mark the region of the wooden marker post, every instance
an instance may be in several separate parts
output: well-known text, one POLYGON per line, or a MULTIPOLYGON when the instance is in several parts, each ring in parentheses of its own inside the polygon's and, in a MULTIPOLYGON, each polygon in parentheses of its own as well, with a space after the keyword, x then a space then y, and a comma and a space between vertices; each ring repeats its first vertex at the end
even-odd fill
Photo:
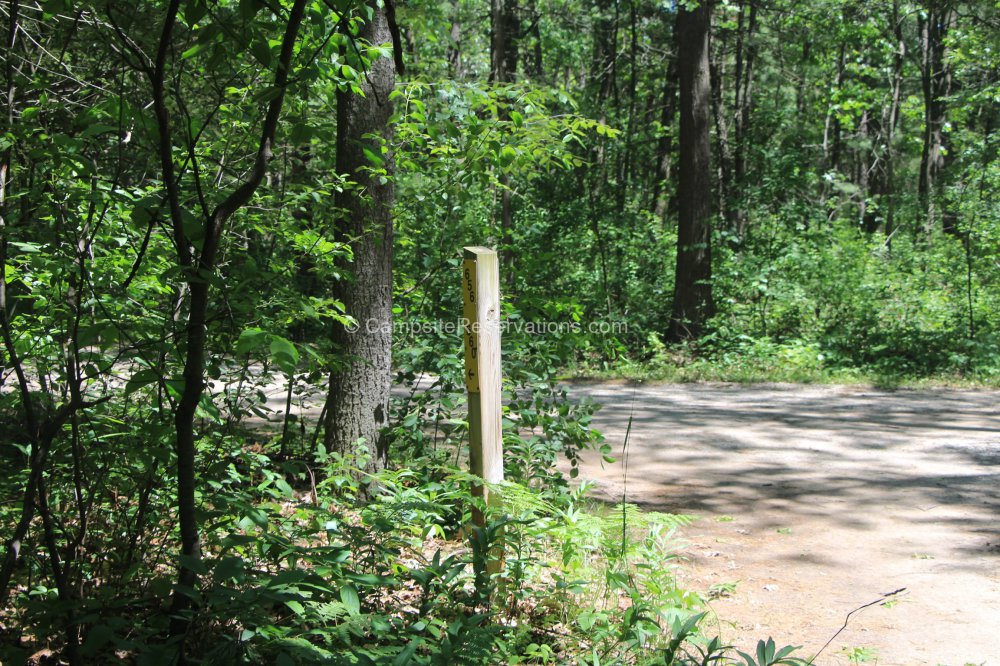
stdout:
MULTIPOLYGON (((504 479, 502 441, 499 274, 497 253, 488 247, 465 247, 462 273, 465 359, 465 380, 468 393, 468 416, 470 439, 470 465, 472 473, 480 477, 488 484, 498 483, 504 479)), ((491 502, 488 488, 484 486, 475 490, 487 503, 491 502)), ((484 517, 478 511, 474 511, 474 522, 480 526, 484 526, 484 517)))

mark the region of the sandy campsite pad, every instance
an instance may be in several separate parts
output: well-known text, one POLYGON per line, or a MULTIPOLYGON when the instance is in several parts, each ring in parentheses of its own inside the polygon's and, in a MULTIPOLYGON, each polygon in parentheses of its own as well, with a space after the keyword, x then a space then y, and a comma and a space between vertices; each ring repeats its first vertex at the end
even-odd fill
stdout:
POLYGON ((602 468, 597 456, 588 456, 580 477, 597 481, 595 496, 620 502, 623 486, 622 444, 631 412, 627 500, 651 509, 700 515, 701 519, 681 532, 687 561, 681 570, 682 584, 704 592, 713 586, 721 596, 712 602, 723 638, 745 650, 769 635, 780 645, 804 645, 799 656, 811 656, 841 627, 848 612, 903 587, 906 591, 856 614, 816 663, 827 664, 870 663, 886 666, 1000 664, 1000 392, 943 389, 884 391, 861 387, 768 385, 763 386, 576 384, 570 390, 574 397, 590 396, 605 406, 595 419, 620 461, 602 468))

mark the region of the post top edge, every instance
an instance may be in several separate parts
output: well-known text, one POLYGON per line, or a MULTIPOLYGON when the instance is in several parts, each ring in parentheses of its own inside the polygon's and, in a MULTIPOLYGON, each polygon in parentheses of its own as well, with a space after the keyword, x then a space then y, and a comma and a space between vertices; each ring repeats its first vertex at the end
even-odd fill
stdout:
POLYGON ((462 249, 465 259, 473 259, 481 256, 496 255, 496 251, 491 248, 483 246, 467 246, 462 249))

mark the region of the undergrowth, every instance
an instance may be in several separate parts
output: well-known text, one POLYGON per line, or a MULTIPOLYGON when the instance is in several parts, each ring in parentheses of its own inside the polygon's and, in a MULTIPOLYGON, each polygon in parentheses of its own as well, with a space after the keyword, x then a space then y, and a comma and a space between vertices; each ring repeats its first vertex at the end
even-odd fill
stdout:
POLYGON ((874 365, 854 365, 841 363, 824 352, 822 346, 797 340, 778 342, 768 339, 747 338, 730 342, 723 346, 713 346, 711 339, 697 349, 691 346, 667 347, 653 336, 650 343, 651 352, 638 359, 623 357, 611 363, 582 360, 569 366, 561 375, 564 379, 654 381, 677 383, 712 382, 744 384, 783 383, 864 385, 887 389, 944 387, 969 388, 996 388, 1000 383, 1000 373, 990 368, 980 368, 973 371, 945 368, 929 371, 918 371, 890 364, 874 365))
MULTIPOLYGON (((587 498, 587 483, 571 484, 584 453, 611 461, 611 447, 592 426, 596 404, 573 401, 554 379, 564 357, 537 341, 525 340, 505 356, 503 433, 505 482, 490 490, 500 501, 485 506, 473 490, 479 481, 466 471, 468 429, 461 357, 448 353, 455 341, 442 338, 398 350, 399 383, 412 389, 396 397, 387 434, 391 467, 372 474, 363 442, 349 456, 323 450, 319 435, 289 418, 280 434, 248 427, 240 419, 259 410, 228 401, 229 416, 205 409, 197 459, 202 558, 186 562, 199 575, 197 588, 176 585, 176 491, 166 471, 175 467, 169 409, 153 410, 159 395, 154 385, 133 387, 125 413, 95 405, 90 421, 79 423, 79 437, 102 444, 87 461, 95 479, 87 496, 56 493, 44 519, 59 517, 57 528, 32 531, 21 546, 8 601, 0 611, 0 662, 60 663, 68 636, 79 642, 79 663, 175 664, 180 645, 165 638, 176 615, 168 604, 175 593, 190 597, 183 648, 191 663, 216 664, 610 664, 791 664, 789 654, 764 641, 758 654, 742 656, 700 630, 705 604, 700 595, 676 583, 683 552, 675 533, 693 517, 642 511, 632 504, 600 505, 587 498), (46 533, 87 535, 69 551, 51 547, 42 538, 46 533), (82 503, 89 508, 83 525, 71 508, 82 503), (57 565, 64 565, 62 582, 51 580, 57 565), (558 471, 561 460, 569 460, 569 474, 558 471)), ((47 480, 70 490, 78 466, 71 447, 54 447, 47 480)), ((7 498, 25 483, 27 448, 3 449, 14 471, 0 480, 7 498)), ((268 385, 268 372, 250 373, 245 362, 227 382, 249 392, 268 385)), ((0 506, 0 522, 6 532, 18 519, 17 503, 0 506)), ((16 404, 1 403, 0 411, 16 423, 16 404)))
MULTIPOLYGON (((551 369, 510 364, 504 421, 507 481, 490 490, 501 501, 485 506, 472 490, 479 480, 464 471, 466 431, 457 365, 450 358, 427 352, 441 370, 431 386, 412 391, 397 402, 391 436, 396 464, 375 474, 366 474, 368 452, 362 444, 352 456, 326 452, 321 447, 299 461, 282 455, 299 444, 256 431, 229 427, 205 436, 199 450, 202 558, 196 563, 199 589, 178 590, 192 598, 185 649, 191 661, 206 664, 619 664, 791 663, 783 653, 764 651, 750 662, 698 632, 704 604, 699 594, 678 585, 675 573, 683 555, 675 532, 693 517, 642 511, 633 505, 604 506, 587 499, 587 483, 572 488, 555 463, 565 455, 574 469, 585 449, 609 458, 610 448, 590 425, 596 405, 572 402, 551 380, 551 369), (482 526, 472 523, 474 507, 486 517, 482 526)), ((130 462, 134 471, 103 477, 101 488, 111 507, 90 517, 88 536, 69 573, 75 586, 72 605, 63 604, 48 577, 50 550, 33 539, 22 547, 9 602, 0 615, 0 662, 60 663, 64 635, 77 635, 82 663, 174 664, 178 645, 164 640, 171 617, 167 604, 176 586, 170 546, 176 538, 173 487, 159 481, 161 467, 173 465, 169 446, 151 450, 142 442, 169 434, 166 424, 109 421, 122 434, 104 437, 107 459, 130 462)), ((6 507, 0 515, 6 530, 16 515, 6 507)), ((2 483, 14 488, 23 478, 11 473, 2 483)), ((56 457, 52 468, 61 473, 66 461, 56 457)))

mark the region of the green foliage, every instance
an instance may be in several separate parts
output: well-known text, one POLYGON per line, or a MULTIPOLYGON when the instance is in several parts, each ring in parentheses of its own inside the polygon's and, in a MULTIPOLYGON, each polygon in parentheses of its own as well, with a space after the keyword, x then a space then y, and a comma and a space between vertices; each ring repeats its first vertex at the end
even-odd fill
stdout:
POLYGON ((394 56, 391 44, 368 44, 356 36, 374 7, 354 0, 307 1, 266 178, 246 205, 226 220, 215 264, 199 270, 183 258, 207 247, 213 210, 252 173, 266 107, 283 92, 273 85, 290 2, 184 0, 165 49, 159 49, 169 2, 8 2, 2 9, 5 112, 0 120, 3 389, 0 393, 0 527, 11 579, 0 605, 0 661, 18 663, 44 647, 86 663, 171 661, 171 599, 189 597, 187 648, 202 663, 380 663, 799 664, 770 640, 741 657, 700 633, 701 599, 676 584, 680 553, 674 533, 691 518, 591 504, 574 481, 583 454, 610 460, 611 447, 592 426, 598 405, 575 401, 555 380, 562 373, 695 379, 826 381, 942 377, 994 384, 1000 374, 1000 237, 996 7, 961 13, 945 38, 945 62, 955 83, 947 98, 942 172, 930 195, 919 190, 926 113, 918 66, 920 6, 829 1, 756 3, 716 3, 713 33, 715 204, 713 255, 717 314, 702 340, 667 346, 676 244, 676 91, 672 81, 674 4, 639 0, 578 6, 558 0, 517 3, 516 55, 509 82, 490 79, 490 23, 472 0, 397 2, 406 74, 392 93, 394 137, 366 145, 367 173, 396 187, 394 319, 398 395, 388 419, 389 469, 367 475, 373 454, 363 442, 348 454, 322 450, 316 406, 329 376, 349 360, 329 339, 332 325, 364 326, 331 287, 351 278, 351 240, 335 233, 338 194, 369 195, 337 169, 338 95, 358 94, 375 61, 394 56), (495 506, 483 507, 464 468, 468 430, 458 327, 460 247, 496 245, 502 256, 505 475, 495 506), (178 558, 177 416, 184 390, 206 381, 196 408, 195 498, 202 556, 178 558), (185 376, 193 285, 208 285, 203 377, 185 376), (173 130, 167 138, 153 104, 162 58, 162 110, 173 130), (194 571, 201 585, 177 585, 178 565, 194 571), (470 528, 474 508, 488 517, 485 526, 470 528), (491 573, 502 553, 505 575, 491 573))

